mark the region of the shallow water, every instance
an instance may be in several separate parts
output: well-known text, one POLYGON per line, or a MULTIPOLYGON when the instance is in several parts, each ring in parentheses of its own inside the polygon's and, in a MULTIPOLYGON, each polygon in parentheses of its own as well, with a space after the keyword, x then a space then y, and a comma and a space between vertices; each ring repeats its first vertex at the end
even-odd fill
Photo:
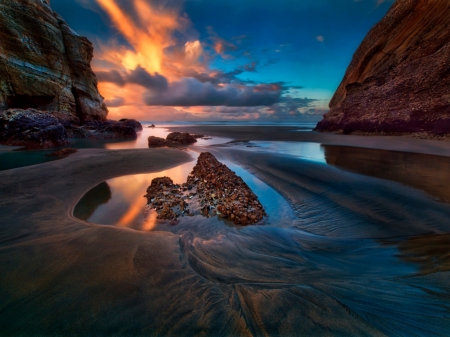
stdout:
MULTIPOLYGON (((65 147, 71 147, 79 149, 90 148, 99 148, 115 150, 122 149, 148 148, 148 137, 153 136, 165 138, 171 132, 164 126, 160 126, 153 128, 148 128, 149 124, 143 123, 143 130, 139 132, 136 140, 101 140, 79 139, 70 139, 70 145, 66 146, 65 147)), ((35 165, 47 162, 49 161, 61 159, 57 157, 48 157, 46 155, 56 150, 64 148, 63 146, 49 150, 37 150, 15 151, 0 151, 0 171, 21 167, 35 165)), ((195 145, 198 146, 206 146, 224 143, 232 140, 230 138, 213 137, 210 139, 198 139, 195 145)))
MULTIPOLYGON (((450 205, 432 200, 427 194, 407 186, 408 180, 398 183, 386 179, 401 180, 384 173, 396 169, 400 162, 416 178, 433 173, 434 167, 447 168, 435 156, 411 160, 410 154, 323 147, 318 144, 277 142, 251 142, 252 148, 246 143, 211 150, 227 157, 218 157, 246 181, 261 199, 269 214, 269 220, 262 225, 242 227, 233 225, 217 218, 185 217, 177 223, 156 220, 145 213, 145 191, 154 176, 168 175, 177 183, 184 182, 195 161, 162 172, 118 177, 100 184, 88 192, 74 211, 80 218, 109 226, 91 226, 79 231, 80 238, 70 238, 62 243, 68 254, 65 260, 54 255, 51 244, 43 243, 49 255, 39 264, 27 262, 39 254, 35 246, 16 245, 9 254, 23 254, 18 270, 33 268, 29 275, 46 274, 37 295, 26 286, 17 291, 16 305, 9 305, 2 319, 9 324, 23 312, 34 313, 27 322, 32 333, 34 326, 43 326, 53 332, 59 330, 46 322, 64 322, 63 326, 77 322, 78 329, 88 335, 99 335, 98 331, 121 335, 200 335, 206 331, 211 335, 279 335, 286 336, 359 335, 418 336, 447 335, 450 330, 450 292, 448 281, 450 241, 449 232, 450 205), (295 214, 275 190, 247 172, 258 173, 258 167, 269 183, 290 198, 295 214), (222 158, 245 163, 246 170, 222 158), (56 277, 46 280, 52 270, 56 270, 56 277), (122 226, 137 230, 122 230, 111 226, 122 226), (61 267, 74 264, 72 270, 61 267)), ((36 213, 40 219, 49 219, 48 210, 36 213)), ((40 238, 31 240, 39 244, 40 238)))
MULTIPOLYGON (((143 197, 154 178, 168 176, 177 184, 186 183, 188 175, 195 165, 199 154, 193 151, 189 151, 195 160, 164 171, 153 173, 118 177, 99 184, 84 195, 74 208, 74 216, 80 219, 97 224, 112 225, 146 231, 155 229, 158 224, 164 225, 167 221, 157 221, 155 214, 146 207, 147 200, 143 197)), ((265 224, 276 222, 292 220, 294 216, 292 209, 281 195, 272 188, 240 167, 226 160, 220 160, 246 182, 258 197, 268 215, 265 224)), ((221 220, 224 225, 231 225, 233 223, 221 220)))

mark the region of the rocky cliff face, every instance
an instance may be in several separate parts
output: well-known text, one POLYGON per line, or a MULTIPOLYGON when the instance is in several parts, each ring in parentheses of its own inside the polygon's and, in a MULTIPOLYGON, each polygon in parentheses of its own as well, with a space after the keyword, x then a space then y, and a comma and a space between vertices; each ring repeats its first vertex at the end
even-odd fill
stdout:
POLYGON ((90 67, 90 63, 93 56, 93 46, 86 38, 79 36, 71 30, 62 18, 50 8, 49 0, 2 0, 0 4, 0 111, 12 108, 33 108, 46 111, 57 111, 69 116, 77 117, 82 122, 89 120, 106 120, 107 110, 97 89, 97 80, 90 67))
POLYGON ((444 136, 450 133, 450 1, 438 0, 397 0, 384 18, 371 30, 355 53, 343 80, 330 103, 330 111, 317 126, 316 131, 342 131, 346 133, 365 133, 394 134, 415 133, 425 137, 444 136))
POLYGON ((57 13, 51 9, 49 0, 0 0, 0 142, 9 145, 22 145, 28 147, 51 147, 67 143, 67 137, 90 138, 136 138, 136 131, 143 129, 137 121, 118 122, 106 120, 108 111, 97 88, 97 79, 90 66, 93 55, 93 45, 84 37, 78 36, 57 13))

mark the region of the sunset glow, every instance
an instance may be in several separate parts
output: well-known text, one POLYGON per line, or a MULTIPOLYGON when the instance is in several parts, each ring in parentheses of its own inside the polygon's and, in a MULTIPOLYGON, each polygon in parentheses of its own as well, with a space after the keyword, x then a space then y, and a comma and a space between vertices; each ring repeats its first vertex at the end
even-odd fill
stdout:
MULTIPOLYGON (((290 2, 282 6, 266 2, 255 7, 251 2, 240 3, 212 1, 100 0, 91 1, 77 0, 87 15, 91 17, 90 22, 86 27, 88 38, 94 42, 94 57, 92 67, 98 78, 99 89, 109 110, 109 118, 115 119, 124 117, 155 121, 178 120, 241 120, 264 121, 318 121, 328 110, 328 104, 357 45, 369 28, 381 18, 394 0, 353 1, 347 8, 323 0, 315 1, 290 2), (327 12, 333 12, 331 20, 321 20, 327 12), (345 26, 341 22, 354 22, 356 26, 345 26), (348 37, 354 42, 348 45, 348 37), (97 20, 91 18, 97 15, 97 20)), ((72 13, 63 11, 68 4, 61 0, 54 0, 53 4, 66 16, 72 13)))

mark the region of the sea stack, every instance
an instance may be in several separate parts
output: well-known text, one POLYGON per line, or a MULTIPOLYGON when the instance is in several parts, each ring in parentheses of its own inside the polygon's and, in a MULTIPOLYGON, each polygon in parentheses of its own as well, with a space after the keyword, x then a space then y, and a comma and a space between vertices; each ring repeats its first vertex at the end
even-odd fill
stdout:
POLYGON ((400 134, 415 134, 420 137, 430 138, 450 136, 450 28, 450 1, 410 0, 397 0, 383 19, 369 32, 355 53, 342 81, 330 103, 330 110, 318 124, 315 130, 322 131, 339 131, 345 133, 402 135, 400 134))

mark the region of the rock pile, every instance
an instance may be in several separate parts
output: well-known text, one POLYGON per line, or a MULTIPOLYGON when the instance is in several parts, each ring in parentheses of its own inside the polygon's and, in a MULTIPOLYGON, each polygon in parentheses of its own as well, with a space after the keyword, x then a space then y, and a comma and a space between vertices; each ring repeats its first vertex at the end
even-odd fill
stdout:
POLYGON ((183 132, 173 132, 168 135, 165 139, 160 137, 150 136, 149 135, 148 142, 149 147, 175 146, 186 145, 191 144, 197 142, 197 139, 205 136, 201 135, 192 135, 186 132, 182 133, 183 132))
POLYGON ((147 190, 146 196, 149 207, 156 210, 158 214, 157 219, 171 220, 186 215, 192 216, 200 214, 207 217, 218 215, 222 218, 232 221, 236 224, 244 226, 254 224, 263 219, 266 214, 256 195, 251 190, 244 181, 226 166, 218 161, 210 152, 200 153, 197 164, 189 175, 186 183, 181 185, 175 184, 169 177, 155 178, 147 190))

